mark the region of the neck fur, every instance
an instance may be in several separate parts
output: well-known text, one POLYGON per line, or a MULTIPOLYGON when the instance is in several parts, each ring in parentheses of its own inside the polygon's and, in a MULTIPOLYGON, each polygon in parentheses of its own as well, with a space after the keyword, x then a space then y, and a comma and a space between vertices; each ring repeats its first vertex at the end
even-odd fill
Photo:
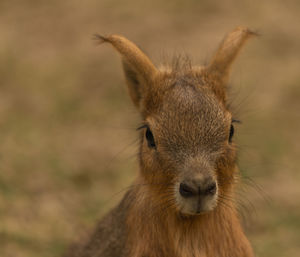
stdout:
POLYGON ((168 209, 165 205, 157 203, 151 189, 147 186, 139 187, 138 185, 133 194, 132 205, 128 216, 127 223, 129 230, 128 244, 130 249, 130 256, 137 257, 145 256, 154 257, 229 257, 228 253, 231 253, 230 257, 240 256, 243 247, 239 243, 243 238, 247 241, 243 233, 233 204, 228 202, 226 206, 222 205, 218 205, 215 210, 205 214, 194 216, 182 216, 174 209, 168 209))

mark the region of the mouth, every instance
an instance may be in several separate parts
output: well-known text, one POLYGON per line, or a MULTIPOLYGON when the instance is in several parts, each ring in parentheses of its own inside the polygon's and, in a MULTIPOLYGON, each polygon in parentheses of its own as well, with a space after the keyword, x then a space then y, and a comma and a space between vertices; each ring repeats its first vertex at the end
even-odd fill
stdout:
POLYGON ((181 216, 187 216, 185 217, 196 216, 201 216, 209 213, 213 211, 215 209, 208 210, 198 209, 194 211, 192 211, 180 210, 179 212, 181 216))
POLYGON ((178 213, 178 217, 180 217, 182 219, 192 219, 207 215, 208 214, 212 211, 207 211, 201 210, 199 211, 191 212, 187 212, 179 211, 178 213))
POLYGON ((189 217, 192 216, 199 216, 210 213, 210 212, 214 211, 217 206, 217 195, 213 195, 215 196, 205 197, 197 196, 190 198, 187 199, 183 199, 179 197, 177 197, 177 201, 178 211, 181 215, 189 217))

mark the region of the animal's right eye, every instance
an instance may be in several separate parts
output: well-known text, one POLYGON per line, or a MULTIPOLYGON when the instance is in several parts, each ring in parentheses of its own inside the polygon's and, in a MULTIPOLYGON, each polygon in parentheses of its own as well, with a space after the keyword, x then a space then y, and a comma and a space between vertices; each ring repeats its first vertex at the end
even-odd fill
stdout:
POLYGON ((147 127, 145 135, 146 139, 147 139, 148 145, 150 148, 155 148, 156 146, 153 135, 150 129, 147 127))

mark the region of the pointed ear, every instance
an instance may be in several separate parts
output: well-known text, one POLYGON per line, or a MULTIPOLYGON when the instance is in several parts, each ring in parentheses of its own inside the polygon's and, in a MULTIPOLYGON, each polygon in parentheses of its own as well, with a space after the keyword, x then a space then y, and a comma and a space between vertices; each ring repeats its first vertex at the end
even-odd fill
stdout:
POLYGON ((107 42, 111 44, 118 51, 122 58, 122 62, 125 75, 126 81, 131 98, 136 107, 140 107, 140 102, 144 95, 151 85, 150 85, 154 78, 157 72, 156 68, 147 56, 133 43, 127 39, 121 36, 117 35, 113 35, 105 37, 104 36, 96 35, 96 39, 99 40, 99 43, 107 42))
MULTIPOLYGON (((218 87, 226 87, 229 77, 230 69, 232 64, 238 55, 248 38, 257 34, 251 31, 245 27, 238 27, 227 35, 219 47, 215 55, 212 59, 210 63, 205 70, 211 79, 212 79, 216 82, 218 87)), ((217 91, 219 91, 222 89, 218 88, 217 91)))

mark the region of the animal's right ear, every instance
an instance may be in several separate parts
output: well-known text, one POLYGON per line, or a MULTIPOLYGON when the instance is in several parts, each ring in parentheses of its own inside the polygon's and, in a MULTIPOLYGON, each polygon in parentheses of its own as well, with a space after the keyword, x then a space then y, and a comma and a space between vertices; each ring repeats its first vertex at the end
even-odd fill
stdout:
POLYGON ((113 35, 105 37, 104 36, 96 35, 96 39, 101 43, 106 42, 111 43, 114 48, 119 52, 122 58, 122 62, 125 75, 126 81, 131 98, 136 107, 140 108, 140 102, 146 92, 151 86, 153 80, 157 72, 156 68, 148 57, 133 43, 127 39, 121 36, 117 35, 113 35))

